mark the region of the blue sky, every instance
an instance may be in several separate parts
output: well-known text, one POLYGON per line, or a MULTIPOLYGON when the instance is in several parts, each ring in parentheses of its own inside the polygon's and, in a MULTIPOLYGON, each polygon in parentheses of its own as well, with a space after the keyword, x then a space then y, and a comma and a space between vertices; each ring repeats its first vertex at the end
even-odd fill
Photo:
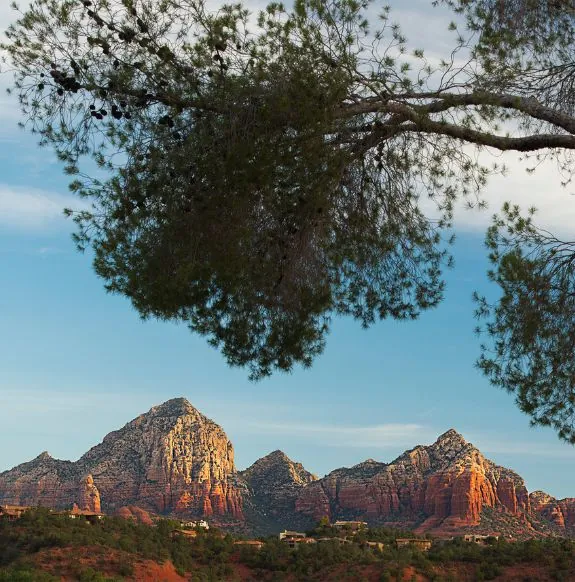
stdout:
MULTIPOLYGON (((575 496, 575 448, 559 441, 550 429, 530 429, 528 418, 517 410, 513 397, 490 386, 473 365, 478 353, 478 341, 474 334, 472 290, 485 287, 486 260, 482 243, 485 224, 504 199, 511 198, 527 206, 535 201, 545 226, 567 233, 575 215, 575 199, 559 186, 560 179, 552 166, 542 166, 535 176, 527 176, 513 157, 506 158, 512 170, 508 177, 494 179, 486 192, 490 212, 460 212, 457 220, 456 267, 449 275, 445 303, 413 323, 381 322, 366 332, 347 318, 335 321, 326 350, 310 370, 296 369, 292 374, 275 376, 257 384, 248 382, 246 371, 228 368, 221 355, 181 325, 141 320, 125 298, 106 294, 100 280, 92 273, 89 255, 78 254, 70 238, 71 224, 61 216, 61 207, 77 203, 67 194, 67 181, 50 151, 37 149, 33 137, 16 129, 17 111, 11 99, 0 96, 0 471, 47 451, 59 458, 75 460, 105 435, 153 405, 181 395, 223 427, 234 444, 237 464, 242 469, 264 454, 279 448, 318 475, 371 458, 388 462, 407 448, 432 442, 443 431, 453 427, 495 461, 518 471, 526 480, 529 490, 542 489, 557 497, 575 496)), ((412 36, 429 37, 430 10, 427 2, 405 2, 396 17, 406 17, 412 36)), ((9 21, 9 10, 0 7, 0 29, 9 21)))

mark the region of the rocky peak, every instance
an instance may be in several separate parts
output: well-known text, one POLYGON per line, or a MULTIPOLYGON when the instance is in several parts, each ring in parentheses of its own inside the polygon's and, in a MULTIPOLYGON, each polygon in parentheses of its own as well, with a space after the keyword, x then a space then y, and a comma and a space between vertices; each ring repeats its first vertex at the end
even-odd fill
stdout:
POLYGON ((246 470, 241 472, 241 476, 251 485, 255 484, 256 482, 263 481, 270 485, 304 485, 318 478, 306 470, 301 463, 293 462, 283 451, 277 450, 261 458, 246 470))
POLYGON ((435 456, 444 456, 448 458, 452 458, 462 453, 467 452, 471 449, 475 449, 475 447, 466 441, 462 435, 453 429, 450 429, 439 436, 435 442, 427 448, 431 454, 435 454, 435 456))
POLYGON ((575 498, 557 499, 543 491, 538 490, 528 494, 532 512, 554 523, 557 527, 575 534, 575 498))
POLYGON ((291 521, 295 514, 295 501, 303 489, 310 483, 316 480, 316 476, 306 470, 301 463, 294 462, 282 451, 277 450, 260 459, 240 474, 241 478, 246 484, 249 510, 256 521, 265 521, 280 524, 285 528, 286 524, 295 527, 295 523, 291 521))
POLYGON ((542 506, 547 504, 553 502, 557 501, 556 498, 541 490, 537 490, 530 493, 529 496, 531 502, 533 506, 542 506))
POLYGON ((438 437, 434 443, 428 446, 419 445, 401 455, 388 465, 370 460, 348 469, 336 470, 317 482, 307 486, 296 501, 296 510, 317 520, 326 515, 331 519, 346 519, 350 516, 380 522, 402 519, 407 526, 419 522, 420 531, 441 530, 446 533, 459 528, 479 525, 484 507, 516 516, 529 514, 529 501, 523 480, 512 471, 498 466, 486 459, 478 449, 468 442, 452 428, 438 437))
POLYGON ((287 455, 282 451, 278 449, 269 453, 263 457, 257 460, 252 466, 252 467, 257 464, 268 463, 291 463, 291 461, 287 455))
POLYGON ((229 515, 241 518, 241 495, 235 485, 234 449, 222 428, 199 412, 185 398, 176 398, 154 407, 117 430, 106 435, 101 443, 92 448, 75 463, 54 460, 42 455, 34 461, 16 468, 0 476, 0 498, 19 499, 18 503, 30 505, 67 506, 79 500, 82 506, 97 507, 100 495, 104 512, 126 505, 137 505, 157 513, 174 513, 193 516, 229 515))
POLYGON ((457 462, 465 464, 474 463, 482 463, 485 459, 478 449, 466 441, 462 435, 453 429, 450 429, 439 436, 435 442, 431 445, 423 447, 429 457, 430 464, 430 468, 437 469, 442 467, 449 466, 457 462))
POLYGON ((48 451, 44 451, 38 455, 34 460, 36 461, 40 461, 51 460, 52 458, 48 451))
POLYGON ((370 458, 355 465, 349 468, 335 470, 334 473, 341 471, 347 475, 357 478, 367 478, 372 476, 383 470, 386 464, 382 463, 370 458))
POLYGON ((44 451, 30 461, 22 464, 22 466, 37 467, 39 468, 44 467, 48 467, 52 465, 56 464, 60 462, 52 457, 47 451, 44 451))
POLYGON ((181 424, 185 419, 188 424, 195 423, 214 426, 221 430, 219 426, 201 413, 185 398, 175 398, 153 407, 147 412, 140 415, 130 422, 125 425, 123 429, 109 433, 105 438, 113 440, 118 434, 125 430, 144 429, 152 425, 163 430, 170 430, 179 423, 181 424))
POLYGON ((435 443, 436 446, 464 446, 468 443, 463 436, 459 432, 452 428, 442 434, 438 437, 435 443))
POLYGON ((171 399, 159 405, 157 405, 151 408, 146 415, 153 416, 170 416, 195 415, 204 416, 184 397, 171 399))

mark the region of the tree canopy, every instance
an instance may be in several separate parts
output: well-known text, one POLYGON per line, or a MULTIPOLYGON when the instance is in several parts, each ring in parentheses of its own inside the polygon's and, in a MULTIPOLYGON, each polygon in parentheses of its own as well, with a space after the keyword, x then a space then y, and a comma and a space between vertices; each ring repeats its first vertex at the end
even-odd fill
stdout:
MULTIPOLYGON (((554 158, 569 181, 575 137, 572 9, 567 2, 502 2, 498 0, 440 0, 465 17, 463 25, 450 24, 452 48, 444 58, 428 57, 422 47, 410 46, 386 7, 378 15, 369 0, 296 0, 292 9, 274 1, 254 17, 239 3, 210 10, 203 0, 34 0, 8 30, 3 49, 16 77, 12 89, 19 99, 26 126, 39 135, 40 143, 54 148, 72 178, 71 189, 92 202, 92 210, 71 214, 78 225, 76 240, 80 248, 93 247, 95 269, 110 291, 126 295, 142 316, 181 321, 219 347, 230 364, 249 367, 253 379, 311 362, 322 351, 333 315, 350 315, 367 327, 381 318, 412 319, 443 300, 442 270, 450 264, 451 219, 456 201, 482 205, 481 191, 490 174, 503 168, 483 165, 480 155, 486 148, 554 158)), ((575 341, 571 246, 543 233, 516 208, 506 207, 487 235, 494 267, 491 276, 504 293, 495 306, 478 296, 478 316, 486 319, 487 340, 479 364, 493 382, 517 394, 518 405, 538 423, 553 424, 562 437, 575 442, 575 367, 566 351, 575 341)))

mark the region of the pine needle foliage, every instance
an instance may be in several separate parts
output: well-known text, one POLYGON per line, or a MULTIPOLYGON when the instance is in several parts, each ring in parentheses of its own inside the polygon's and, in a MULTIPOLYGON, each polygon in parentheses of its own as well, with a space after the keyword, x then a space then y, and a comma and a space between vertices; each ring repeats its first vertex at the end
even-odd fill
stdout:
MULTIPOLYGON (((333 316, 349 315, 366 327, 381 319, 414 319, 443 300, 442 270, 450 264, 449 246, 454 203, 463 198, 471 206, 484 204, 480 193, 490 174, 504 170, 500 165, 484 166, 478 157, 486 148, 554 158, 569 177, 575 143, 574 93, 570 88, 572 64, 572 12, 543 3, 459 0, 442 2, 468 18, 463 31, 451 24, 452 50, 445 59, 428 58, 421 47, 411 48, 386 6, 377 17, 369 0, 297 0, 290 9, 275 1, 255 16, 239 3, 210 10, 203 0, 34 0, 9 28, 2 49, 15 78, 11 91, 19 98, 24 126, 37 134, 42 145, 53 147, 72 179, 71 189, 91 202, 91 211, 67 212, 77 223, 76 241, 80 249, 93 248, 95 269, 109 291, 127 296, 142 316, 183 322, 221 350, 230 365, 247 366, 254 380, 299 364, 308 366, 323 349, 333 316)), ((498 218, 487 239, 496 265, 491 277, 503 288, 503 300, 495 312, 484 299, 479 314, 496 313, 488 328, 499 350, 494 358, 483 357, 479 363, 494 382, 518 393, 518 403, 538 423, 554 424, 562 437, 574 440, 572 367, 558 360, 568 345, 532 343, 542 325, 567 325, 558 312, 569 305, 570 266, 566 261, 561 276, 549 266, 549 253, 558 243, 540 239, 530 220, 518 227, 515 210, 507 209, 515 230, 505 240, 498 234, 503 225, 498 218), (538 360, 523 379, 515 374, 518 358, 538 360), (563 289, 563 298, 539 288, 550 278, 563 289), (538 286, 527 310, 522 290, 538 286), (536 243, 536 258, 520 250, 527 243, 536 243)))

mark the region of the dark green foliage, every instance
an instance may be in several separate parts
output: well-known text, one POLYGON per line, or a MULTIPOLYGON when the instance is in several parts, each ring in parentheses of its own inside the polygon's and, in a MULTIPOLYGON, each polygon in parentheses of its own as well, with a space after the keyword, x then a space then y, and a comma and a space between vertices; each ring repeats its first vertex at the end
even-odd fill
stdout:
POLYGON ((573 40, 574 36, 573 24, 574 20, 573 6, 571 0, 443 0, 457 10, 465 13, 471 28, 482 34, 480 47, 484 49, 500 47, 499 57, 506 57, 505 49, 514 49, 523 50, 527 47, 533 49, 529 56, 536 59, 560 47, 566 49, 573 40))
MULTIPOLYGON (((0 567, 13 564, 23 557, 51 547, 86 546, 100 546, 116 549, 141 558, 162 562, 168 559, 172 561, 175 567, 187 572, 194 567, 218 567, 222 562, 226 562, 232 550, 231 537, 220 538, 216 533, 201 533, 193 542, 181 537, 172 537, 171 533, 178 522, 167 520, 160 521, 156 527, 141 525, 121 518, 107 517, 100 523, 91 525, 82 519, 72 520, 65 516, 55 515, 44 509, 38 509, 27 513, 16 523, 0 521, 0 567)), ((128 576, 133 570, 133 560, 124 557, 118 565, 119 575, 128 576)), ((89 578, 89 571, 83 575, 89 578)))
POLYGON ((533 539, 521 542, 510 543, 503 540, 493 541, 485 546, 472 543, 466 543, 460 539, 433 546, 427 556, 430 561, 439 563, 460 562, 467 562, 479 564, 478 572, 483 572, 483 576, 497 576, 496 572, 501 572, 503 567, 524 563, 531 563, 544 566, 551 571, 566 571, 575 569, 575 558, 573 552, 575 548, 575 543, 571 540, 560 538, 549 538, 551 539, 537 540, 533 539))
MULTIPOLYGON (((105 577, 95 564, 90 567, 77 564, 74 570, 75 579, 84 582, 113 582, 133 575, 133 563, 141 558, 161 562, 170 558, 180 574, 191 575, 190 579, 199 582, 220 582, 234 579, 234 565, 237 561, 250 568, 254 579, 272 581, 287 579, 310 580, 342 579, 361 580, 368 566, 382 580, 394 580, 408 566, 432 580, 439 581, 438 568, 455 567, 461 563, 474 565, 476 580, 490 580, 509 566, 525 563, 541 566, 557 580, 567 580, 575 574, 574 541, 565 539, 533 540, 514 543, 492 540, 486 547, 464 542, 460 539, 435 545, 427 554, 408 548, 396 549, 394 541, 396 537, 406 537, 406 533, 388 528, 373 528, 359 534, 372 541, 381 540, 386 544, 383 552, 362 546, 360 538, 350 544, 339 545, 336 541, 301 546, 293 550, 275 537, 267 539, 261 550, 233 545, 234 538, 211 532, 202 532, 192 540, 170 536, 175 523, 165 520, 152 527, 110 517, 95 525, 50 514, 46 509, 29 512, 18 522, 0 522, 0 582, 53 582, 57 579, 33 568, 33 557, 39 550, 56 546, 69 547, 72 555, 75 547, 102 548, 102 556, 107 556, 106 549, 125 551, 120 562, 115 562, 115 577, 105 577)), ((111 561, 107 558, 102 563, 108 570, 111 561)))
POLYGON ((489 339, 482 346, 483 352, 478 364, 493 383, 515 394, 518 406, 532 418, 532 424, 553 425, 561 438, 575 444, 575 364, 572 357, 565 357, 572 352, 575 344, 575 249, 572 242, 559 240, 548 232, 537 228, 532 221, 532 212, 523 217, 517 207, 504 206, 502 217, 496 217, 493 226, 489 229, 486 241, 493 267, 488 276, 501 288, 502 294, 497 304, 492 304, 484 297, 476 297, 478 303, 477 316, 487 321, 483 330, 489 339))
MULTIPOLYGON (((478 165, 447 141, 413 139, 375 105, 354 114, 349 96, 369 92, 369 87, 410 89, 407 69, 401 69, 388 80, 359 81, 355 72, 365 47, 355 44, 367 35, 366 3, 298 1, 292 13, 273 3, 260 15, 258 35, 247 31, 248 12, 236 5, 209 15, 202 2, 169 0, 149 14, 136 2, 86 7, 71 0, 46 3, 39 0, 8 32, 10 42, 5 47, 18 69, 16 87, 24 112, 43 143, 53 145, 70 173, 80 176, 70 187, 93 201, 94 211, 77 214, 79 246, 93 245, 96 272, 106 280, 107 290, 127 295, 142 316, 183 321, 221 349, 230 364, 250 367, 254 379, 299 363, 307 366, 322 350, 333 314, 350 314, 366 326, 382 318, 411 319, 439 302, 442 296, 441 268, 447 259, 439 231, 449 220, 454 193, 472 191, 484 178, 478 165), (112 174, 109 180, 91 180, 79 174, 78 161, 91 154, 99 166, 112 174), (440 208, 441 221, 429 221, 418 206, 422 180, 440 208), (28 77, 48 73, 52 80, 40 97, 30 91, 28 77), (73 65, 57 56, 62 53, 77 55, 73 65), (60 47, 45 53, 42 42, 60 47), (166 34, 175 35, 175 43, 168 44, 166 34)), ((383 27, 393 45, 403 46, 403 37, 385 18, 383 27)))
MULTIPOLYGON (((477 0, 444 0, 453 10, 467 14, 468 31, 451 26, 452 48, 436 66, 419 46, 411 49, 386 7, 371 28, 369 0, 297 0, 290 10, 275 1, 259 13, 256 28, 249 30, 249 12, 237 3, 211 13, 202 0, 115 0, 93 3, 74 0, 36 0, 7 31, 8 40, 2 47, 16 72, 12 91, 19 99, 26 125, 55 150, 67 173, 75 177, 70 189, 92 202, 91 212, 67 212, 78 223, 77 246, 94 248, 94 266, 109 291, 126 295, 142 316, 182 322, 220 348, 230 365, 249 367, 253 379, 300 364, 308 367, 323 348, 332 317, 347 314, 367 327, 380 319, 414 319, 440 302, 443 295, 442 269, 451 262, 446 251, 454 204, 462 198, 471 206, 484 204, 479 195, 489 175, 502 167, 483 167, 477 155, 487 148, 555 157, 566 174, 572 169, 569 151, 575 149, 575 105, 572 13, 560 2, 477 0), (86 156, 97 163, 97 179, 82 172, 86 156), (430 198, 431 210, 423 207, 422 198, 430 198)), ((565 393, 560 375, 550 394, 541 389, 542 409, 523 406, 539 423, 544 419, 570 437, 574 419, 558 411, 555 395, 565 393)))
POLYGON ((16 567, 12 568, 8 568, 4 569, 0 568, 0 582, 59 582, 60 578, 26 567, 16 567))

